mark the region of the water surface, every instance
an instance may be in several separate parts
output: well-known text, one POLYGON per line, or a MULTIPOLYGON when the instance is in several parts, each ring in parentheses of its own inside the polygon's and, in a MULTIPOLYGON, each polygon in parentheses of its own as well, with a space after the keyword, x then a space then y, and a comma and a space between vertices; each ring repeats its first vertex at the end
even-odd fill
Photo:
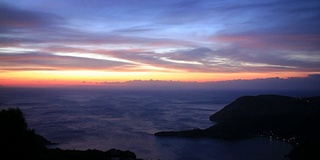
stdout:
POLYGON ((50 140, 59 143, 58 147, 64 149, 94 149, 107 150, 111 148, 115 148, 125 150, 130 150, 136 153, 139 158, 148 159, 181 160, 183 159, 198 160, 206 159, 217 160, 254 160, 258 159, 263 160, 282 160, 284 155, 290 151, 291 146, 282 142, 274 141, 264 138, 259 137, 251 139, 236 141, 229 141, 213 139, 199 139, 164 137, 154 137, 155 132, 167 130, 186 130, 196 128, 207 128, 215 123, 209 121, 209 116, 216 112, 240 96, 245 95, 255 95, 261 93, 257 91, 210 91, 206 90, 174 91, 106 90, 78 89, 36 89, 2 88, 0 94, 0 108, 17 107, 21 108, 24 113, 30 128, 34 128, 36 131, 50 140))

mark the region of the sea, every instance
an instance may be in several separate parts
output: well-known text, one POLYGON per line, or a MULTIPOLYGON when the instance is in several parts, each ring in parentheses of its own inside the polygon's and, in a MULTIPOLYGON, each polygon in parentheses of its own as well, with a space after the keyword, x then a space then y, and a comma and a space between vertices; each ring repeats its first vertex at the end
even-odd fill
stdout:
POLYGON ((118 89, 64 88, 11 88, 1 87, 0 92, 0 109, 13 108, 20 108, 23 112, 30 129, 34 129, 37 133, 58 144, 47 147, 54 148, 83 150, 96 149, 105 151, 113 148, 132 151, 136 153, 137 157, 146 160, 265 160, 285 160, 284 156, 291 150, 292 146, 286 143, 263 137, 257 137, 241 140, 225 140, 201 138, 157 137, 153 134, 160 131, 183 130, 188 130, 196 128, 204 129, 215 124, 209 120, 210 116, 239 97, 244 95, 277 94, 299 97, 320 95, 316 92, 302 91, 283 91, 235 90, 174 90, 130 89, 132 90, 118 89))

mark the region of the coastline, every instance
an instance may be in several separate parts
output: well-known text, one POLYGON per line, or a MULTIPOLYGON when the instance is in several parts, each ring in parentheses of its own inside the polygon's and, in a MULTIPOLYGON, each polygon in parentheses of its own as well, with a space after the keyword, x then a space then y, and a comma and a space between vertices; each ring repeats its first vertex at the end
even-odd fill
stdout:
POLYGON ((216 113, 210 116, 210 120, 218 123, 206 129, 200 129, 196 128, 192 130, 178 131, 164 131, 155 133, 155 136, 170 136, 194 138, 211 138, 231 140, 236 140, 249 138, 259 136, 269 137, 271 139, 282 141, 290 144, 293 146, 293 150, 285 156, 295 160, 302 159, 309 159, 320 158, 320 155, 316 152, 320 147, 319 135, 320 131, 319 125, 320 119, 320 97, 297 98, 277 95, 261 95, 257 96, 244 96, 237 99, 216 113))
POLYGON ((137 159, 136 154, 128 150, 124 151, 119 150, 114 148, 107 151, 102 151, 94 149, 82 150, 63 150, 59 148, 51 149, 46 146, 58 144, 50 141, 44 137, 36 133, 33 129, 29 129, 28 125, 21 110, 17 108, 8 108, 7 110, 3 109, 0 112, 0 126, 2 130, 0 134, 0 149, 1 157, 6 158, 18 160, 28 159, 55 160, 92 160, 90 159, 101 160, 115 159, 124 160, 143 160, 141 159, 137 159))

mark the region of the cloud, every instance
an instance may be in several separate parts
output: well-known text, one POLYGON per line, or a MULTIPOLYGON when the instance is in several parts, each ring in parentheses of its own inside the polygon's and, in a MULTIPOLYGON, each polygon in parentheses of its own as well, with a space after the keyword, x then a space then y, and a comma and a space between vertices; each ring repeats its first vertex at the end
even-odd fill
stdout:
POLYGON ((0 61, 2 62, 0 65, 0 70, 8 70, 6 71, 15 70, 27 71, 32 70, 74 70, 89 69, 94 70, 98 69, 103 70, 109 70, 115 67, 123 66, 128 65, 132 65, 132 64, 116 61, 98 59, 86 58, 68 56, 64 56, 52 55, 47 53, 29 52, 30 53, 12 54, 0 54, 0 61))
POLYGON ((177 60, 194 61, 201 61, 207 57, 210 52, 212 52, 212 50, 208 48, 204 48, 204 47, 202 48, 195 48, 187 50, 179 50, 168 53, 167 52, 167 56, 173 59, 177 60))
POLYGON ((64 19, 56 15, 47 13, 28 10, 24 9, 20 9, 12 6, 1 3, 0 4, 1 15, 0 18, 0 29, 7 32, 9 31, 14 32, 14 30, 19 29, 23 30, 27 28, 29 29, 31 28, 35 28, 53 26, 59 24, 61 24, 64 20, 64 19))
POLYGON ((250 49, 262 49, 266 50, 275 49, 296 50, 311 51, 315 51, 320 49, 319 43, 320 41, 320 35, 312 34, 300 35, 302 34, 282 34, 276 35, 261 33, 259 34, 245 34, 223 35, 215 35, 210 38, 213 41, 228 43, 237 46, 250 49))
POLYGON ((272 34, 277 34, 281 33, 286 34, 293 34, 297 33, 306 34, 312 34, 316 33, 319 34, 319 30, 320 22, 315 20, 315 19, 319 17, 320 15, 319 11, 320 5, 319 1, 315 0, 307 1, 300 1, 296 0, 292 1, 286 0, 282 0, 278 1, 270 1, 266 2, 258 1, 247 1, 245 2, 241 1, 233 3, 219 7, 218 12, 225 13, 226 16, 231 16, 231 18, 225 17, 225 28, 220 33, 232 33, 232 34, 241 32, 243 33, 262 32, 272 34))
MULTIPOLYGON (((121 65, 116 68, 125 71, 141 71, 142 68, 156 69, 157 68, 166 71, 175 70, 197 72, 244 72, 242 71, 258 72, 279 71, 288 70, 297 71, 297 69, 303 70, 303 65, 308 64, 305 68, 316 68, 318 65, 317 60, 312 63, 304 61, 293 65, 293 61, 298 61, 295 59, 300 59, 303 57, 286 57, 291 60, 275 59, 276 56, 270 57, 261 53, 261 56, 256 55, 252 57, 251 55, 237 50, 227 50, 229 49, 215 51, 208 48, 201 48, 177 50, 170 52, 161 53, 142 51, 144 50, 117 50, 99 49, 85 48, 52 46, 54 47, 46 47, 41 50, 43 56, 48 55, 49 57, 54 56, 60 56, 78 58, 79 64, 83 64, 82 68, 89 67, 86 69, 92 69, 93 67, 87 64, 85 60, 87 59, 102 60, 127 63, 127 65, 121 65), (227 55, 230 51, 234 54, 227 55), (237 55, 241 55, 240 59, 237 55), (84 62, 80 62, 81 59, 84 62)), ((74 65, 78 67, 80 66, 75 63, 70 63, 69 66, 74 65)), ((19 56, 23 56, 22 54, 18 54, 19 56)), ((16 63, 22 65, 23 63, 16 63)), ((308 56, 304 57, 308 59, 308 56)), ((32 61, 36 64, 36 61, 32 61)))
POLYGON ((320 44, 320 35, 253 35, 221 35, 219 36, 215 36, 210 39, 214 42, 222 43, 226 44, 226 46, 217 50, 216 53, 221 56, 222 55, 237 62, 264 64, 268 65, 272 67, 273 66, 278 66, 279 69, 293 69, 302 71, 303 70, 320 70, 320 57, 319 52, 320 48, 318 44, 320 44))
POLYGON ((10 2, 0 4, 1 13, 0 20, 0 56, 2 61, 0 65, 2 70, 10 70, 10 64, 12 68, 47 69, 115 69, 125 71, 157 71, 222 73, 239 72, 250 72, 254 73, 267 72, 318 72, 320 68, 320 40, 319 1, 290 1, 286 0, 262 2, 258 1, 212 1, 198 0, 182 1, 178 0, 168 1, 94 1, 90 2, 60 1, 33 2, 27 3, 14 3, 10 2))
POLYGON ((118 33, 137 33, 139 34, 149 32, 156 31, 156 28, 148 28, 137 26, 133 27, 125 28, 113 30, 113 32, 118 33))

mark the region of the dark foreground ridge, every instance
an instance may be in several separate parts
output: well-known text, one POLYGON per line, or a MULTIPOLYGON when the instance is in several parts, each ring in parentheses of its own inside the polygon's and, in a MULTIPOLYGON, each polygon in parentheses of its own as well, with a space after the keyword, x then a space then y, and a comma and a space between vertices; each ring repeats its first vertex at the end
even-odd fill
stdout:
POLYGON ((320 160, 320 97, 298 98, 275 95, 260 95, 258 96, 245 96, 239 98, 216 113, 209 117, 211 121, 217 122, 217 124, 205 129, 197 129, 182 131, 168 131, 155 133, 156 136, 173 136, 199 138, 204 137, 209 138, 232 139, 242 139, 257 136, 265 136, 274 139, 284 141, 293 145, 294 147, 292 151, 285 157, 295 160, 320 160))
POLYGON ((91 150, 82 151, 78 150, 72 150, 50 149, 47 148, 46 145, 53 144, 43 137, 35 133, 34 130, 29 129, 24 117, 20 109, 9 109, 5 110, 0 110, 0 126, 1 130, 0 135, 0 159, 17 160, 23 160, 27 159, 38 160, 109 160, 113 159, 122 160, 136 160, 136 154, 130 151, 123 151, 115 149, 111 149, 107 151, 91 150))

